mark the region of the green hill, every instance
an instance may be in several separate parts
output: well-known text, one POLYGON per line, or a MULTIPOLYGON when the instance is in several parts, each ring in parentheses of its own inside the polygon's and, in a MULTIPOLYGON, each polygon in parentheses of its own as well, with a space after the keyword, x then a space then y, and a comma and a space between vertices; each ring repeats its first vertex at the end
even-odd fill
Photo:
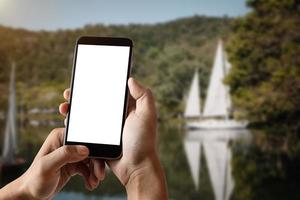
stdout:
POLYGON ((0 111, 6 108, 6 99, 8 78, 11 62, 17 63, 17 81, 18 103, 25 111, 35 107, 46 108, 57 106, 60 101, 62 101, 61 96, 63 89, 69 86, 72 64, 73 52, 76 39, 82 35, 113 36, 123 36, 132 38, 134 42, 133 71, 133 76, 140 80, 154 91, 160 110, 160 117, 170 117, 177 116, 182 110, 182 102, 184 91, 186 90, 193 72, 197 68, 201 73, 201 83, 205 88, 214 53, 217 39, 228 34, 231 19, 225 18, 218 18, 198 16, 180 19, 169 22, 151 25, 144 25, 134 24, 121 26, 88 25, 82 28, 71 30, 60 30, 52 32, 44 31, 35 32, 24 30, 5 27, 0 27, 0 91, 2 95, 0 97, 0 111))

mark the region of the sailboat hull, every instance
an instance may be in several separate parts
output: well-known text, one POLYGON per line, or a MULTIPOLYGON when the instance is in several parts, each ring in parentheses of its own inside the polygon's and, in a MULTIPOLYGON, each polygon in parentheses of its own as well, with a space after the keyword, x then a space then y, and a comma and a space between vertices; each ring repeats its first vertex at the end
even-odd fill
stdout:
POLYGON ((238 121, 231 119, 227 120, 211 119, 207 119, 209 120, 205 120, 196 122, 188 122, 187 124, 187 128, 191 129, 195 129, 212 130, 216 130, 233 129, 243 129, 247 127, 247 122, 243 121, 238 121))

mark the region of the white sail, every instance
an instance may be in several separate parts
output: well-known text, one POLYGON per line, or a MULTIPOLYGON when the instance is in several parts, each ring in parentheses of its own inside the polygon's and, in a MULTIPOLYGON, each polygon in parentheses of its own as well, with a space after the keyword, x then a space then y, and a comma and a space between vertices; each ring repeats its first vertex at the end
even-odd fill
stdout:
POLYGON ((200 108, 200 94, 199 96, 200 90, 198 73, 196 70, 195 72, 191 86, 189 92, 186 104, 184 115, 186 118, 199 117, 200 117, 201 113, 200 108))
POLYGON ((224 200, 225 184, 226 169, 227 159, 227 142, 223 141, 205 141, 203 142, 204 152, 208 168, 210 178, 215 198, 215 200, 224 200))
POLYGON ((228 62, 225 59, 223 48, 222 41, 220 40, 217 48, 211 75, 210 78, 209 87, 208 87, 203 116, 208 117, 214 117, 223 116, 227 117, 229 114, 229 112, 231 104, 229 98, 229 89, 225 86, 223 82, 226 74, 227 66, 229 70, 230 65, 224 64, 228 62))
POLYGON ((15 80, 15 64, 12 64, 12 69, 10 77, 9 91, 8 106, 7 114, 5 131, 4 136, 4 141, 2 153, 2 164, 11 164, 14 162, 15 158, 15 154, 17 150, 17 144, 16 139, 17 141, 16 134, 17 136, 16 123, 16 101, 15 80))
POLYGON ((199 185, 199 179, 201 164, 201 143, 198 141, 190 141, 186 140, 188 141, 184 141, 184 148, 186 155, 187 159, 190 169, 193 181, 196 188, 198 191, 199 185))

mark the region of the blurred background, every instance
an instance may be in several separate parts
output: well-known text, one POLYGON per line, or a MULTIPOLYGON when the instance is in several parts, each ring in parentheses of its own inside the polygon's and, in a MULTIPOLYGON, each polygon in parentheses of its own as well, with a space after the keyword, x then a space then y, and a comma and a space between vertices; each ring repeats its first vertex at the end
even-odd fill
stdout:
MULTIPOLYGON (((63 119, 58 112, 58 105, 63 101, 62 92, 69 87, 75 41, 80 35, 115 36, 131 37, 134 42, 133 70, 131 75, 153 90, 159 115, 159 155, 166 173, 170 199, 214 199, 218 200, 273 199, 300 199, 298 189, 300 182, 300 3, 296 0, 187 0, 143 1, 139 0, 117 1, 92 0, 88 1, 70 0, 59 1, 17 0, 0 0, 0 105, 1 187, 21 174, 27 169, 44 140, 53 128, 63 126, 63 119)), ((73 178, 56 199, 90 200, 95 199, 117 200, 126 199, 126 192, 113 174, 107 171, 107 177, 97 190, 90 192, 84 189, 83 181, 78 177, 73 178)))

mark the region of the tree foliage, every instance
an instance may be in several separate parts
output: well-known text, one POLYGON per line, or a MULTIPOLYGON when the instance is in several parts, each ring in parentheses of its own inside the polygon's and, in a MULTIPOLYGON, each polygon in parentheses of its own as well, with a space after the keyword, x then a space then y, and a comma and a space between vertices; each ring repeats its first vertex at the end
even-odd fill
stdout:
POLYGON ((233 66, 228 82, 237 105, 245 110, 249 119, 260 122, 277 121, 281 123, 287 123, 291 122, 295 125, 299 126, 300 101, 300 59, 299 55, 300 51, 300 2, 296 0, 285 0, 281 1, 273 0, 262 1, 258 0, 252 0, 247 3, 252 7, 253 11, 246 16, 236 20, 229 48, 228 47, 231 62, 233 66))
MULTIPOLYGON (((60 97, 63 88, 69 87, 74 47, 77 37, 84 35, 109 36, 119 36, 129 37, 133 39, 135 45, 133 55, 133 75, 142 82, 153 90, 157 99, 158 106, 161 110, 160 117, 173 117, 182 112, 182 103, 184 91, 188 88, 193 73, 196 68, 202 72, 201 79, 204 87, 206 85, 214 51, 217 39, 228 32, 231 19, 225 18, 219 18, 195 16, 190 18, 185 18, 165 23, 153 25, 137 25, 119 26, 89 25, 82 28, 74 30, 62 30, 51 32, 44 31, 36 32, 0 27, 0 91, 2 87, 2 93, 7 94, 8 77, 12 60, 17 63, 17 76, 19 99, 24 105, 21 105, 29 109, 35 106, 50 107, 55 107, 59 101, 63 101, 60 97), (45 91, 44 87, 55 88, 58 95, 53 95, 54 99, 45 102, 41 94, 45 91)), ((1 104, 5 109, 6 95, 0 96, 1 104)))
POLYGON ((248 4, 252 10, 249 14, 234 20, 233 33, 230 38, 230 43, 228 48, 230 60, 233 65, 231 72, 226 81, 230 86, 234 102, 243 112, 245 117, 251 122, 254 129, 264 129, 253 135, 253 144, 244 151, 240 145, 235 146, 235 155, 233 161, 236 186, 234 199, 299 199, 300 195, 294 192, 299 184, 300 176, 298 167, 300 163, 300 142, 299 138, 300 134, 300 25, 300 0, 249 0, 248 4))

